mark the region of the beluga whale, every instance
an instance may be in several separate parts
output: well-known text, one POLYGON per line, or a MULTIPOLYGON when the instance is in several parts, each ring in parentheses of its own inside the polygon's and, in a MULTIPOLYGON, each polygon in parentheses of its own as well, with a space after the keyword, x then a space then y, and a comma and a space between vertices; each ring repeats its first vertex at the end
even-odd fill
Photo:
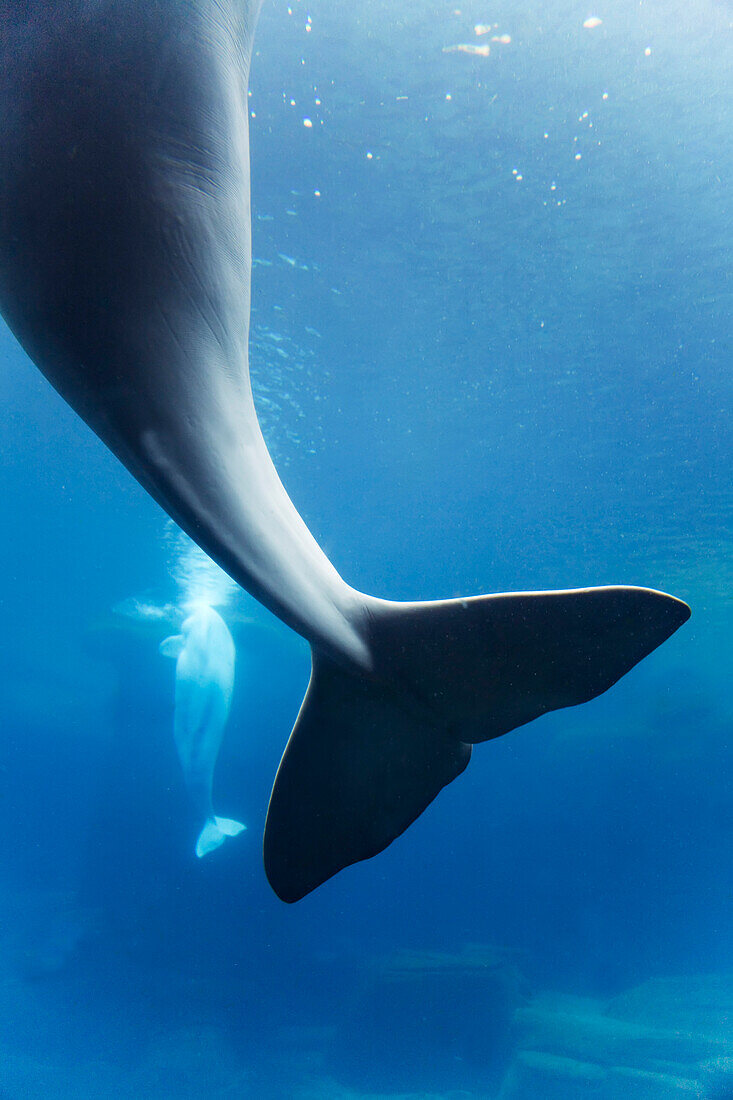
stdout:
POLYGON ((655 590, 625 586, 481 595, 433 602, 392 602, 357 591, 343 580, 310 533, 278 478, 258 425, 248 371, 251 252, 247 89, 259 0, 0 0, 0 308, 16 337, 47 379, 179 525, 236 581, 311 644, 311 681, 274 781, 265 827, 265 873, 279 898, 293 903, 349 865, 375 855, 396 839, 467 766, 473 744, 495 738, 552 710, 582 703, 605 691, 684 623, 690 613, 686 603, 655 590))
POLYGON ((235 820, 216 816, 213 811, 212 794, 214 771, 229 712, 234 684, 235 648, 229 629, 219 613, 205 602, 198 602, 188 609, 179 634, 167 637, 159 645, 160 654, 176 659, 174 726, 175 742, 189 796, 202 825, 196 844, 196 855, 200 858, 219 847, 227 837, 237 836, 247 827, 235 820))

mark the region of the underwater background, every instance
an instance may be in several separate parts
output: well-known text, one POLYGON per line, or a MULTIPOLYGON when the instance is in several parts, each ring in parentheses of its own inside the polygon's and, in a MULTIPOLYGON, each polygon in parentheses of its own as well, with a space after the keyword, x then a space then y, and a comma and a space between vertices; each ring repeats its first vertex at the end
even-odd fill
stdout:
POLYGON ((731 4, 725 0, 602 3, 402 0, 265 0, 251 79, 253 242, 252 371, 264 430, 287 491, 340 573, 355 587, 393 600, 618 583, 661 588, 691 603, 692 620, 605 696, 476 747, 471 765, 385 853, 342 873, 293 907, 271 893, 262 870, 261 836, 272 779, 309 679, 309 648, 204 560, 30 364, 4 326, 0 332, 0 610, 0 1098, 233 1098, 479 1097, 494 1100, 733 1098, 733 832, 731 307, 731 4), (157 652, 186 598, 216 602, 237 643, 235 696, 216 774, 216 810, 246 822, 248 830, 199 862, 193 853, 197 831, 173 746, 173 669, 157 652))

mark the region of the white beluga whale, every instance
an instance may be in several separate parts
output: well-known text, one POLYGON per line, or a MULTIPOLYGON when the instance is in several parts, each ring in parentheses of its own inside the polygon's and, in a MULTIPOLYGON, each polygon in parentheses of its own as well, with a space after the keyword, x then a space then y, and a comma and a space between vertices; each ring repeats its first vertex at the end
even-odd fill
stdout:
POLYGON ((690 615, 685 603, 655 590, 622 586, 479 596, 429 603, 393 603, 358 592, 344 581, 313 539, 278 478, 258 426, 247 369, 251 258, 247 87, 258 0, 0 0, 0 308, 19 341, 53 385, 180 526, 232 577, 312 645, 311 682, 275 780, 265 828, 264 853, 268 880, 282 900, 295 901, 348 865, 374 855, 390 844, 467 765, 473 743, 497 737, 554 709, 582 703, 602 693, 674 632, 690 615))
POLYGON ((161 654, 176 659, 174 727, 175 742, 189 796, 203 825, 196 844, 196 855, 201 857, 218 848, 226 837, 236 836, 246 828, 236 820, 215 816, 212 805, 212 790, 214 771, 229 712, 234 682, 235 660, 235 645, 225 622, 215 609, 205 604, 198 604, 191 608, 182 625, 181 634, 168 637, 160 645, 161 654))

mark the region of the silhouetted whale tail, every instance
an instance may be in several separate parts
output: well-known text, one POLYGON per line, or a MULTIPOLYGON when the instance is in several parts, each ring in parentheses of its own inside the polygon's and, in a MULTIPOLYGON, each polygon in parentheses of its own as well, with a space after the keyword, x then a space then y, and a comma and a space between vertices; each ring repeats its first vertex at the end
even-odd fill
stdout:
POLYGON ((267 817, 264 842, 265 867, 271 886, 283 901, 295 902, 346 866, 375 855, 389 845, 468 764, 473 743, 497 737, 552 710, 585 702, 605 691, 687 620, 691 611, 682 600, 646 588, 606 587, 561 591, 494 595, 427 603, 394 603, 366 598, 373 671, 368 676, 337 664, 314 648, 311 681, 276 777, 267 817))
POLYGON ((233 837, 245 830, 246 826, 235 820, 213 816, 207 820, 198 838, 196 846, 196 855, 201 858, 219 847, 227 837, 233 837))

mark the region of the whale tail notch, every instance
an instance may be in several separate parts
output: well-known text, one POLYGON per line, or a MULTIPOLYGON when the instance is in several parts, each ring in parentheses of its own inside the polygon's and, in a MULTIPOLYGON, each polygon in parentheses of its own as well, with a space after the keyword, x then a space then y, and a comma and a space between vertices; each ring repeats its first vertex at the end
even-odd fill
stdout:
POLYGON ((374 672, 367 675, 339 665, 314 648, 311 681, 275 780, 266 822, 264 850, 266 872, 274 891, 286 902, 297 901, 343 868, 381 852, 417 818, 441 790, 467 767, 473 743, 495 738, 552 710, 585 702, 604 692, 686 621, 691 611, 681 600, 652 590, 626 586, 547 592, 506 594, 430 603, 399 604, 367 599, 374 672))
POLYGON ((215 850, 229 837, 233 837, 246 830, 246 826, 235 820, 213 816, 206 821, 197 841, 196 848, 196 854, 199 859, 215 850))

